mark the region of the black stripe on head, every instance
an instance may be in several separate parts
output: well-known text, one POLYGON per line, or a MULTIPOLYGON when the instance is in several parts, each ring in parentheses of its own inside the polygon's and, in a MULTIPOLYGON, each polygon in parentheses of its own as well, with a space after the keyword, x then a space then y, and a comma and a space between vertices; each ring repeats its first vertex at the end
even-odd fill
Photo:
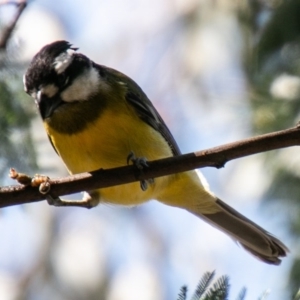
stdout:
POLYGON ((33 58, 27 71, 24 78, 25 91, 30 94, 35 91, 36 91, 43 85, 47 84, 52 83, 56 84, 60 73, 59 71, 63 69, 63 71, 67 68, 62 68, 63 62, 63 58, 64 53, 66 54, 65 58, 67 61, 67 56, 68 50, 75 51, 79 48, 72 47, 72 46, 69 42, 65 41, 57 41, 43 47, 33 58), (57 59, 60 58, 60 60, 57 59))

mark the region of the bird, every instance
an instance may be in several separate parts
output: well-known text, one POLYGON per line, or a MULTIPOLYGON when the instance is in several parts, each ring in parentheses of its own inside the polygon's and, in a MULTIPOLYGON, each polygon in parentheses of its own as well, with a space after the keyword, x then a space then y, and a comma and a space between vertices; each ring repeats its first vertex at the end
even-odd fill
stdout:
MULTIPOLYGON (((53 148, 63 161, 70 174, 74 174, 123 166, 130 160, 140 168, 147 167, 147 161, 156 160, 182 154, 173 136, 162 118, 147 96, 135 81, 119 71, 96 63, 83 54, 68 41, 60 40, 46 45, 33 57, 23 78, 25 92, 34 99, 45 129, 53 148)), ((78 206, 93 207, 102 203, 136 206, 154 199, 166 205, 183 209, 198 217, 226 234, 259 260, 272 265, 280 265, 282 257, 286 256, 289 250, 280 240, 221 200, 211 191, 203 175, 196 169, 141 182, 137 182, 89 191, 85 191, 82 200, 52 199, 52 204, 58 206, 78 206)))

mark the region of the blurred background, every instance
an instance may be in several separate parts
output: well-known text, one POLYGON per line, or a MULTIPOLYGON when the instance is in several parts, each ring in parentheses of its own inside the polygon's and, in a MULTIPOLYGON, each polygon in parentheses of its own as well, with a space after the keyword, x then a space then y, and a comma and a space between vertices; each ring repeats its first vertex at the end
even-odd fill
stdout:
MULTIPOLYGON (((31 174, 40 173, 55 177, 68 175, 63 164, 49 144, 32 99, 23 92, 22 77, 32 57, 44 45, 59 39, 66 39, 96 62, 115 68, 130 76, 142 87, 159 111, 174 135, 183 153, 200 150, 259 134, 287 128, 296 124, 300 118, 300 0, 250 0, 246 1, 218 0, 111 0, 70 1, 35 0, 28 2, 7 45, 0 49, 0 185, 16 184, 7 177, 10 166, 31 174)), ((222 169, 202 169, 213 191, 222 199, 289 245, 291 252, 278 267, 266 265, 252 257, 226 236, 185 211, 165 206, 154 201, 138 207, 128 208, 104 205, 88 210, 77 208, 53 208, 43 202, 1 209, 0 217, 0 300, 39 299, 175 300, 182 285, 188 285, 190 292, 194 289, 204 272, 215 270, 217 275, 229 274, 231 284, 230 299, 235 299, 243 286, 247 287, 247 299, 257 299, 267 290, 269 300, 290 299, 300 285, 300 217, 300 183, 300 157, 298 148, 290 148, 248 157, 230 162, 222 169)), ((0 36, 15 17, 18 2, 0 1, 0 36)))

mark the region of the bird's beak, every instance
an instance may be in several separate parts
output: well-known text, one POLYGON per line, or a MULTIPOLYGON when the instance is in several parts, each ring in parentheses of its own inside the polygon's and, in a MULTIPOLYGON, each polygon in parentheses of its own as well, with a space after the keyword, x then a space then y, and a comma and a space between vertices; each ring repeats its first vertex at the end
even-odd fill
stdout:
POLYGON ((41 115, 43 119, 49 118, 57 108, 63 104, 64 104, 63 100, 61 98, 58 94, 50 98, 45 95, 41 94, 43 93, 38 93, 38 94, 35 101, 37 105, 41 115))

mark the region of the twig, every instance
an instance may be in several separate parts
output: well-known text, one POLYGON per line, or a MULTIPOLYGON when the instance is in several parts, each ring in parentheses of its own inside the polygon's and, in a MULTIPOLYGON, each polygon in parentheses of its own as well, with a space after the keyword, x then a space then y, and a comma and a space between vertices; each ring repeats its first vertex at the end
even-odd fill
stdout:
MULTIPOLYGON (((26 1, 22 1, 22 2, 13 3, 13 4, 17 6, 17 11, 14 17, 8 25, 3 31, 0 38, 0 50, 5 50, 7 46, 8 40, 9 40, 16 25, 22 13, 26 7, 27 4, 26 1)), ((3 3, 6 4, 12 4, 12 3, 8 2, 3 3)))
MULTIPOLYGON (((292 128, 251 138, 205 150, 174 157, 149 162, 149 168, 145 168, 141 173, 135 166, 127 166, 106 170, 98 170, 93 172, 80 174, 63 178, 49 180, 51 187, 51 191, 54 195, 59 196, 70 194, 86 190, 90 190, 128 183, 172 174, 205 167, 214 167, 219 168, 224 166, 227 161, 263 152, 287 147, 300 145, 300 125, 292 128)), ((34 202, 44 200, 44 196, 39 191, 37 187, 17 185, 18 186, 8 186, 0 188, 0 208, 15 205, 34 202)), ((124 154, 124 162, 127 155, 124 154)))

